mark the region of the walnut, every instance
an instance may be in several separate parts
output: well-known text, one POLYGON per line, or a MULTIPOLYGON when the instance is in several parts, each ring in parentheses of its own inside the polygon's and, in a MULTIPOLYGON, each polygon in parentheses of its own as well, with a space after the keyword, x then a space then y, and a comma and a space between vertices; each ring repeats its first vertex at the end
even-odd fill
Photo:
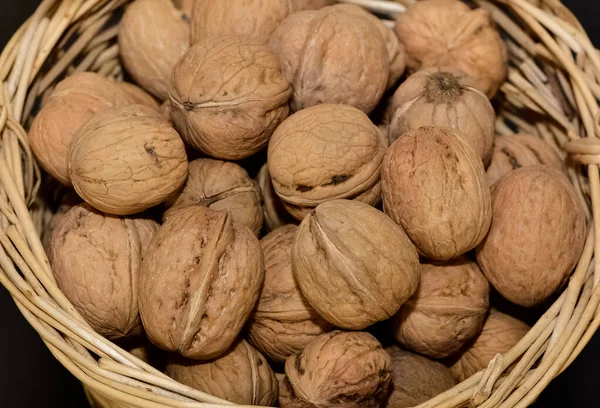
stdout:
POLYGON ((294 225, 286 225, 265 236, 261 241, 265 264, 265 281, 255 310, 248 328, 248 334, 250 342, 268 357, 277 362, 283 362, 290 356, 302 351, 314 338, 327 331, 331 330, 331 326, 319 316, 304 298, 294 279, 291 255, 293 241, 298 227, 294 225))
POLYGON ((521 321, 500 312, 492 308, 489 314, 478 337, 467 346, 462 353, 451 366, 452 375, 461 382, 487 367, 493 358, 498 354, 504 354, 511 350, 527 333, 530 327, 521 321))
POLYGON ((382 162, 386 147, 385 141, 378 129, 363 112, 353 107, 341 105, 321 105, 308 108, 293 115, 276 130, 269 145, 268 154, 268 163, 274 189, 294 217, 301 219, 313 208, 325 201, 338 198, 353 198, 375 205, 379 200, 379 181, 382 162))
POLYGON ((268 165, 266 162, 261 168, 257 177, 257 182, 260 186, 263 198, 264 219, 267 232, 270 232, 285 225, 294 223, 295 219, 288 213, 282 201, 276 193, 273 187, 268 169, 268 165))
POLYGON ((565 283, 577 263, 583 249, 586 232, 586 221, 583 207, 568 179, 561 171, 545 165, 533 165, 513 171, 498 181, 492 188, 493 220, 488 236, 477 249, 477 260, 486 277, 502 296, 514 303, 527 307, 532 307, 544 301, 565 283))
POLYGON ((444 392, 456 385, 456 382, 449 369, 440 363, 432 361, 422 356, 405 351, 395 346, 385 349, 391 355, 391 366, 393 374, 392 384, 391 388, 392 390, 387 403, 386 408, 407 408, 416 406, 444 392))
POLYGON ((29 134, 29 140, 32 150, 41 166, 52 176, 63 184, 69 186, 71 182, 68 170, 68 147, 74 134, 83 124, 97 113, 107 108, 131 103, 129 96, 120 89, 115 83, 98 74, 85 72, 75 74, 58 83, 44 106, 34 119, 29 134))
POLYGON ((459 351, 465 343, 479 333, 489 306, 489 285, 476 263, 463 256, 445 264, 424 264, 418 290, 402 307, 396 318, 396 327, 395 336, 399 343, 409 349, 425 356, 437 359, 445 358, 459 351))
POLYGON ((277 58, 264 43, 239 37, 217 37, 200 42, 189 50, 176 64, 173 73, 170 97, 172 109, 172 119, 185 141, 193 147, 216 158, 235 160, 244 158, 258 152, 266 146, 275 128, 287 117, 289 112, 288 101, 292 91, 289 84, 282 75, 277 58))
POLYGON ((284 75, 293 86, 294 91, 291 101, 291 107, 295 111, 321 104, 343 104, 350 105, 369 113, 375 108, 382 96, 388 82, 390 61, 385 42, 378 28, 369 17, 360 12, 348 12, 345 6, 330 6, 315 11, 311 10, 291 14, 278 26, 270 40, 269 45, 279 57, 284 75))
POLYGON ((166 216, 179 209, 191 205, 201 205, 219 211, 229 211, 234 221, 252 230, 256 235, 260 234, 263 222, 263 215, 261 203, 261 197, 258 185, 249 177, 247 172, 237 164, 223 161, 208 159, 198 159, 189 163, 188 170, 188 177, 183 189, 165 203, 167 207, 166 216))
POLYGON ((144 105, 156 111, 161 111, 158 102, 149 94, 141 88, 133 84, 126 82, 115 82, 123 92, 127 94, 132 103, 137 104, 144 105))
POLYGON ((125 67, 132 78, 160 100, 164 100, 168 97, 171 74, 176 62, 190 46, 190 16, 182 9, 176 7, 172 0, 136 0, 127 9, 121 20, 118 40, 121 59, 125 67))
POLYGON ((479 88, 490 98, 494 96, 507 75, 508 58, 505 44, 494 25, 488 11, 481 9, 473 10, 466 4, 458 0, 426 0, 417 2, 409 6, 407 12, 399 15, 395 27, 395 31, 406 50, 408 67, 414 70, 432 67, 448 67, 459 68, 473 78, 479 88))
POLYGON ((282 408, 307 408, 311 407, 328 408, 332 407, 357 408, 379 408, 386 399, 392 375, 391 370, 391 358, 376 339, 370 334, 362 332, 348 332, 334 331, 320 336, 307 346, 304 351, 291 357, 286 361, 285 370, 286 376, 281 385, 279 403, 282 408))
POLYGON ((69 172, 75 189, 85 201, 102 211, 113 214, 122 215, 138 213, 163 202, 175 193, 183 184, 187 175, 187 159, 183 142, 177 133, 158 112, 141 105, 130 105, 105 110, 95 116, 83 125, 74 136, 69 148, 69 172))
POLYGON ((250 230, 235 223, 227 212, 217 212, 203 206, 188 206, 173 213, 165 222, 149 245, 141 266, 139 304, 141 317, 149 339, 158 347, 168 351, 175 351, 187 358, 202 360, 215 358, 227 351, 238 335, 256 303, 264 277, 264 263, 259 241, 250 230))
POLYGON ((106 215, 96 211, 85 204, 75 206, 66 213, 52 235, 51 250, 52 267, 58 286, 75 307, 98 333, 110 339, 117 339, 143 333, 138 311, 138 275, 144 241, 138 230, 142 224, 150 224, 143 229, 156 230, 157 226, 154 221, 143 219, 137 220, 106 215))
POLYGON ((389 117, 391 121, 388 131, 389 140, 391 144, 409 130, 427 126, 437 126, 454 128, 458 130, 468 144, 477 152, 485 164, 489 164, 493 152, 495 132, 495 113, 491 104, 485 95, 477 89, 473 80, 460 70, 451 68, 430 68, 418 72, 409 77, 398 89, 392 99, 389 117))
POLYGON ((418 129, 408 131, 390 147, 384 160, 382 175, 382 195, 386 214, 402 226, 422 255, 433 260, 448 260, 453 259, 476 247, 486 235, 491 222, 491 197, 480 156, 464 142, 464 137, 451 128, 423 127, 418 129))
POLYGON ((165 120, 171 125, 173 125, 171 114, 171 105, 169 99, 159 106, 159 111, 165 120))
POLYGON ((292 0, 292 10, 295 12, 303 10, 316 10, 322 8, 326 6, 333 5, 335 4, 335 0, 292 0))
POLYGON ((363 203, 347 200, 333 200, 320 205, 303 220, 294 239, 292 254, 293 272, 302 293, 311 305, 323 318, 340 328, 359 330, 393 316, 407 299, 416 291, 420 277, 419 259, 415 248, 403 230, 383 213, 363 203))
POLYGON ((509 172, 515 169, 531 165, 540 164, 548 165, 562 171, 566 170, 563 161, 554 150, 551 145, 537 136, 525 134, 511 134, 513 135, 501 136, 496 137, 495 142, 494 150, 490 166, 487 170, 487 178, 490 185, 493 184, 509 172))
POLYGON ((69 190, 63 197, 58 207, 43 229, 42 238, 42 244, 48 255, 50 254, 52 236, 54 231, 66 213, 73 207, 79 204, 83 201, 73 190, 69 190))
POLYGON ((166 374, 178 382, 214 396, 238 404, 247 405, 273 406, 278 400, 278 383, 277 378, 265 359, 260 353, 244 340, 240 340, 226 353, 214 360, 207 362, 200 362, 186 359, 173 354, 167 363, 166 374))

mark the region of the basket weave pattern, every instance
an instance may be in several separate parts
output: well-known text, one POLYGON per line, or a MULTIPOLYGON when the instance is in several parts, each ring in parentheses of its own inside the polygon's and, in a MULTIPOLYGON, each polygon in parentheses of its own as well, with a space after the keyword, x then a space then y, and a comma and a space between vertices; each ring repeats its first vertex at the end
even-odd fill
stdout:
MULTIPOLYGON (((119 27, 114 23, 128 0, 44 0, 36 11, 14 35, 0 55, 0 283, 9 290, 22 314, 42 338, 53 355, 87 387, 120 407, 164 408, 169 407, 219 407, 233 404, 182 385, 116 346, 93 331, 57 287, 38 234, 51 214, 38 193, 43 178, 30 150, 26 131, 35 108, 65 75, 83 71, 94 71, 121 80, 123 75, 115 42, 119 27)), ((600 254, 600 200, 600 124, 598 120, 598 101, 600 97, 600 55, 575 17, 557 0, 474 0, 477 5, 488 10, 506 37, 511 62, 507 81, 500 90, 496 128, 498 134, 509 134, 518 131, 537 135, 551 144, 568 165, 568 175, 585 207, 590 227, 583 253, 567 287, 526 336, 508 354, 496 356, 487 369, 422 405, 418 408, 447 408, 464 406, 518 408, 529 406, 553 378, 571 364, 588 342, 600 324, 600 263, 594 263, 594 254, 600 254)), ((339 0, 360 5, 382 17, 388 25, 413 1, 339 0)))

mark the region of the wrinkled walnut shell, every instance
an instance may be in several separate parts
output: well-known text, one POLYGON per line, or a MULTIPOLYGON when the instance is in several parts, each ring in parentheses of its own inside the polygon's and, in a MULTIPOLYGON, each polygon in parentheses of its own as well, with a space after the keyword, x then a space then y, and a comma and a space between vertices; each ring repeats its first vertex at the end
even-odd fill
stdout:
POLYGON ((263 199, 264 220, 267 233, 285 225, 294 223, 297 221, 287 212, 281 199, 276 193, 273 187, 268 169, 268 164, 264 164, 261 168, 257 177, 257 182, 260 187, 263 199))
POLYGON ((449 128, 423 127, 416 130, 411 130, 406 133, 391 146, 384 159, 382 175, 382 194, 385 212, 396 222, 402 226, 422 255, 435 260, 448 260, 456 258, 474 248, 483 240, 490 226, 492 213, 490 192, 481 159, 473 149, 466 144, 458 132, 449 128))
POLYGON ((227 212, 217 212, 203 206, 189 206, 174 212, 165 222, 149 245, 141 266, 139 304, 141 317, 149 339, 160 348, 170 351, 175 351, 188 358, 203 360, 215 358, 227 351, 238 335, 255 305, 264 277, 264 263, 259 241, 250 230, 235 223, 227 212))
POLYGON ((359 330, 389 318, 395 314, 406 300, 416 291, 420 276, 419 258, 415 248, 403 230, 383 213, 363 203, 346 200, 333 200, 320 205, 307 216, 300 225, 295 238, 292 251, 293 272, 299 287, 310 305, 326 320, 338 327, 355 330, 359 330))
POLYGON ((42 243, 46 252, 50 257, 51 242, 53 233, 66 213, 73 207, 82 203, 83 200, 73 190, 69 190, 63 197, 56 211, 48 221, 43 230, 42 237, 42 243))
POLYGON ((161 111, 158 103, 151 95, 141 88, 133 84, 126 82, 115 82, 123 92, 127 94, 132 103, 146 106, 156 111, 161 111))

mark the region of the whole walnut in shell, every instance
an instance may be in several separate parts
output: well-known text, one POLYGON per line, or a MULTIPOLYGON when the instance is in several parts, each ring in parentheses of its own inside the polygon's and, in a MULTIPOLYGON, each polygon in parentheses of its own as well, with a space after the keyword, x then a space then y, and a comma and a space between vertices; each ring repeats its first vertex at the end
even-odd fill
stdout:
POLYGON ((132 103, 146 106, 156 111, 161 111, 158 102, 149 94, 141 88, 133 84, 126 82, 116 82, 120 89, 127 94, 132 103))
POLYGON ((178 134, 159 113, 145 106, 139 105, 129 105, 105 110, 95 116, 83 125, 74 136, 69 149, 69 171, 75 190, 88 203, 102 211, 113 214, 124 215, 138 213, 161 203, 173 195, 185 182, 188 164, 184 145, 178 134))
POLYGON ((206 362, 200 362, 186 359, 173 354, 167 364, 166 374, 178 382, 214 396, 237 404, 248 405, 273 406, 278 401, 278 389, 279 385, 274 373, 263 356, 244 340, 240 340, 226 353, 214 360, 206 362))
POLYGON ((356 408, 376 408, 381 406, 387 396, 392 375, 391 370, 391 358, 372 334, 361 332, 348 332, 334 331, 320 336, 307 346, 304 351, 291 357, 286 361, 285 370, 286 376, 281 385, 279 403, 282 408, 308 408, 312 407, 327 408, 333 407, 356 408))
POLYGON ((583 207, 568 179, 560 170, 545 165, 534 165, 512 171, 497 182, 492 188, 493 219, 489 234, 477 249, 477 260, 486 277, 502 296, 512 302, 527 307, 532 307, 544 301, 562 286, 567 280, 579 259, 583 249, 586 232, 586 221, 583 207))
POLYGON ((291 254, 293 241, 298 228, 294 225, 288 225, 277 229, 263 238, 261 242, 265 265, 265 281, 255 310, 248 328, 248 337, 251 342, 255 346, 268 357, 277 362, 283 362, 290 356, 299 352, 317 336, 331 329, 330 325, 320 317, 304 298, 294 279, 291 254))
POLYGON ((395 314, 406 300, 416 291, 420 277, 420 267, 417 251, 403 230, 383 213, 363 203, 346 200, 334 200, 322 204, 310 213, 301 223, 293 243, 292 256, 293 271, 297 283, 308 302, 323 318, 340 328, 359 330, 389 318, 395 314))
POLYGON ((153 220, 121 218, 100 213, 85 204, 75 206, 65 214, 53 233, 51 243, 51 253, 52 267, 58 286, 75 307, 98 333, 110 339, 117 339, 143 333, 138 310, 138 278, 143 249, 147 244, 148 232, 156 232, 158 226, 153 220))
POLYGON ((48 255, 50 254, 52 236, 54 231, 66 213, 74 206, 82 203, 81 199, 73 190, 69 190, 63 197, 57 209, 44 227, 42 235, 42 244, 48 255))
POLYGON ((267 163, 265 163, 261 168, 257 177, 257 182, 260 187, 263 199, 264 220, 267 232, 270 232, 282 226, 296 222, 296 221, 287 211, 280 197, 276 193, 273 187, 267 163))
POLYGON ((129 96, 119 88, 116 83, 98 74, 85 72, 74 74, 58 83, 45 104, 33 121, 29 134, 29 140, 32 150, 41 166, 52 176, 63 184, 69 186, 71 182, 68 170, 68 147, 74 134, 83 124, 97 113, 108 108, 131 103, 129 96))
POLYGON ((219 211, 229 211, 234 221, 252 230, 256 235, 260 234, 263 222, 263 213, 261 203, 261 197, 258 185, 249 177, 247 172, 237 164, 223 161, 208 159, 198 159, 189 163, 188 170, 188 177, 183 188, 172 198, 166 202, 167 209, 165 217, 174 211, 190 205, 201 205, 219 211))
POLYGON ((451 366, 452 375, 461 382, 487 367, 493 358, 498 354, 504 354, 511 350, 527 333, 530 327, 521 321, 500 312, 492 308, 489 314, 478 337, 470 344, 466 347, 462 353, 451 366))
POLYGON ((125 67, 134 80, 159 99, 164 101, 168 96, 171 73, 176 62, 190 46, 190 35, 189 14, 183 9, 177 8, 172 0, 136 0, 128 7, 121 20, 119 31, 119 48, 121 59, 125 67))
POLYGON ((486 235, 491 222, 491 196, 480 157, 464 140, 458 132, 450 128, 423 127, 418 129, 408 131, 390 147, 384 159, 382 175, 382 195, 386 214, 402 226, 422 255, 433 260, 448 260, 453 259, 476 247, 486 235))
POLYGON ((427 126, 449 127, 458 130, 465 140, 479 155, 486 165, 490 162, 494 146, 495 128, 495 112, 487 97, 476 87, 474 81, 463 72, 457 69, 449 68, 430 68, 418 72, 409 77, 398 89, 392 99, 389 117, 391 121, 388 131, 389 140, 391 144, 409 130, 427 126))
POLYGON ((422 356, 405 351, 395 346, 385 349, 391 355, 391 366, 393 374, 392 384, 391 388, 392 390, 387 403, 386 408, 408 408, 416 406, 444 392, 456 385, 456 382, 448 368, 440 363, 432 361, 422 356))
POLYGON ((205 40, 192 47, 177 63, 173 71, 170 99, 172 108, 172 119, 185 141, 193 147, 213 157, 232 160, 242 159, 258 152, 266 146, 275 128, 287 117, 289 112, 288 101, 292 91, 282 73, 276 56, 270 52, 267 46, 259 41, 246 39, 239 37, 218 37, 205 40))
POLYGON ((187 206, 169 216, 149 245, 141 266, 139 300, 140 314, 149 339, 157 346, 168 351, 175 351, 188 358, 203 360, 215 358, 227 351, 238 335, 256 303, 264 277, 264 263, 259 241, 250 230, 237 224, 227 212, 218 212, 202 206, 187 206))
POLYGON ((511 134, 513 135, 500 136, 496 137, 494 150, 490 166, 487 170, 487 178, 490 185, 492 185, 506 174, 515 169, 537 164, 542 164, 550 166, 562 171, 564 171, 564 162, 553 149, 551 145, 542 139, 536 136, 527 134, 511 134))
POLYGON ((379 102, 388 83, 390 61, 385 42, 378 28, 365 13, 347 10, 347 6, 331 6, 316 10, 301 11, 290 15, 278 26, 269 42, 269 46, 279 57, 284 75, 293 86, 291 106, 294 111, 321 104, 344 104, 353 106, 367 113, 371 112, 379 102))
POLYGON ((313 208, 328 200, 341 198, 356 199, 374 205, 379 201, 379 181, 382 162, 386 147, 385 141, 378 129, 363 112, 353 107, 342 105, 319 105, 296 113, 282 123, 275 132, 269 144, 268 153, 268 165, 274 189, 294 217, 301 219, 313 208))
POLYGON ((465 343, 479 333, 489 306, 489 285, 476 263, 463 256, 445 264, 425 264, 422 269, 421 279, 418 290, 402 307, 396 318, 396 327, 395 336, 398 342, 407 348, 420 354, 437 359, 445 358, 459 351, 465 343))
POLYGON ((400 13, 395 26, 395 31, 405 48, 407 56, 407 64, 411 69, 418 70, 431 67, 452 67, 460 69, 474 79, 478 87, 490 97, 493 97, 507 76, 508 57, 506 47, 488 12, 482 9, 473 10, 466 4, 458 0, 424 0, 410 5, 405 13, 400 13))

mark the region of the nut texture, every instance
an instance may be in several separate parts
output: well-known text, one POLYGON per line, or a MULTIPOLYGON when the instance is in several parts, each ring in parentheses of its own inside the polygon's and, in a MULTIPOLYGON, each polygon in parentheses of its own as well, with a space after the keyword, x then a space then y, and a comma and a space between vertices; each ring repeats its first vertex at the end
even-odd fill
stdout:
POLYGON ((432 361, 422 356, 405 351, 395 346, 385 349, 391 355, 391 366, 393 373, 391 392, 386 407, 389 408, 408 408, 416 406, 432 398, 453 387, 456 383, 449 369, 440 363, 432 361))
POLYGON ((395 336, 398 342, 407 348, 425 356, 437 359, 445 358, 459 351, 465 343, 480 332, 489 306, 489 285, 476 263, 464 256, 446 264, 424 264, 418 290, 402 307, 396 318, 396 329, 395 336))
POLYGON ((202 360, 215 358, 227 351, 238 335, 256 303, 264 277, 264 263, 259 241, 250 230, 234 222, 227 212, 217 212, 202 206, 189 206, 173 213, 165 222, 149 245, 141 266, 139 304, 141 317, 149 339, 160 348, 170 351, 176 351, 185 357, 202 360))
POLYGON ((268 168, 268 164, 264 164, 261 168, 257 177, 257 181, 260 187, 262 193, 263 201, 264 219, 267 232, 270 232, 285 225, 294 223, 295 219, 288 213, 279 197, 274 190, 268 168))
POLYGON ((256 235, 260 234, 263 222, 263 213, 261 203, 261 197, 258 185, 249 177, 247 172, 238 164, 209 159, 198 159, 189 163, 188 170, 188 177, 184 186, 175 196, 166 202, 168 209, 164 216, 167 216, 174 211, 190 205, 201 205, 217 211, 229 211, 234 221, 252 230, 256 235))
POLYGON ((259 151, 266 146, 275 128, 287 117, 289 112, 288 101, 292 92, 290 85, 282 75, 277 57, 260 41, 246 39, 239 37, 218 37, 205 40, 192 47, 177 63, 173 71, 170 99, 172 107, 172 119, 186 142, 196 149, 217 158, 235 160, 247 157, 259 151))
POLYGON ((386 398, 392 376, 391 369, 391 358, 374 337, 367 333, 334 331, 320 336, 307 346, 304 351, 291 357, 286 361, 285 370, 286 376, 281 385, 279 403, 282 408, 308 408, 313 407, 326 408, 333 407, 356 408, 373 408, 380 407, 386 398))
POLYGON ((378 28, 369 17, 360 12, 348 12, 345 6, 332 6, 316 10, 309 10, 291 14, 278 26, 269 42, 269 46, 279 57, 284 75, 293 86, 294 91, 291 102, 291 108, 295 111, 321 104, 344 104, 353 106, 367 113, 371 112, 379 102, 388 83, 390 62, 386 45, 378 28))
POLYGON ((435 260, 448 260, 453 259, 476 247, 486 235, 491 221, 491 199, 481 159, 466 143, 457 131, 449 128, 423 127, 416 130, 411 130, 406 133, 391 146, 384 159, 382 175, 382 194, 385 212, 395 221, 402 226, 422 255, 435 260))
POLYGON ((477 260, 482 270, 492 285, 508 300, 522 306, 529 307, 539 304, 550 296, 565 283, 576 264, 583 249, 586 227, 585 214, 583 208, 566 176, 559 170, 543 165, 534 165, 513 171, 498 181, 492 188, 493 219, 489 234, 477 249, 477 260))
POLYGON ((178 382, 214 396, 237 404, 248 405, 273 406, 278 401, 278 383, 277 378, 265 359, 260 353, 244 340, 240 340, 225 354, 214 360, 207 362, 200 362, 192 360, 188 360, 173 354, 167 364, 166 374, 178 382))
POLYGON ((507 51, 504 43, 493 23, 488 12, 483 9, 472 10, 469 6, 458 0, 426 0, 413 3, 405 13, 400 14, 395 25, 395 31, 407 52, 407 65, 414 70, 432 67, 451 67, 461 69, 474 79, 478 87, 490 97, 494 96, 507 75, 507 51))
POLYGON ((51 242, 53 233, 66 213, 74 206, 82 203, 81 199, 73 190, 69 190, 63 197, 56 211, 48 221, 43 230, 42 237, 42 243, 46 252, 50 257, 51 242))
POLYGON ((564 172, 564 162, 547 142, 537 136, 525 134, 514 134, 510 135, 496 137, 494 151, 490 167, 487 170, 487 178, 490 185, 492 185, 510 171, 519 168, 537 164, 544 164, 555 168, 564 172))
POLYGON ((127 94, 132 103, 146 106, 156 111, 161 111, 158 102, 149 94, 141 88, 133 84, 126 82, 115 82, 123 92, 127 94))
POLYGON ((75 189, 84 200, 96 208, 107 213, 122 215, 137 213, 159 204, 174 194, 183 184, 187 175, 187 159, 183 142, 177 133, 158 112, 141 105, 130 105, 105 110, 95 116, 83 125, 74 136, 69 149, 69 171, 75 189))
POLYGON ((53 270, 58 286, 75 307, 98 333, 110 339, 116 339, 143 333, 138 310, 138 279, 142 250, 148 232, 139 233, 139 229, 144 223, 143 231, 157 230, 157 226, 154 221, 142 219, 137 220, 115 217, 97 212, 87 205, 82 204, 75 206, 65 214, 53 234, 50 249, 53 270))
POLYGON ((265 281, 255 310, 248 328, 248 335, 250 342, 268 357, 277 362, 283 362, 290 356, 302 351, 314 338, 331 329, 330 325, 320 317, 304 298, 294 279, 291 255, 293 241, 298 228, 294 225, 287 225, 276 230, 264 237, 261 242, 265 265, 265 281))
POLYGON ((130 103, 129 97, 113 82, 95 73, 75 73, 58 84, 41 110, 34 119, 29 134, 29 141, 32 149, 39 163, 48 173, 63 184, 69 186, 71 182, 68 170, 68 147, 74 134, 83 124, 97 113, 107 108, 130 103))
POLYGON ((386 147, 384 139, 378 129, 363 112, 353 107, 341 105, 319 105, 296 113, 282 123, 275 132, 269 145, 268 154, 268 163, 274 189, 288 207, 293 216, 301 220, 310 209, 330 199, 345 198, 356 198, 374 206, 379 200, 378 194, 369 194, 379 182, 382 162, 386 147))
POLYGON ((165 100, 168 96, 171 73, 176 62, 190 46, 190 38, 189 14, 175 6, 172 0, 136 0, 128 7, 121 20, 118 39, 121 59, 132 78, 160 100, 165 100))
POLYGON ((418 72, 409 77, 398 89, 392 99, 389 116, 391 120, 388 132, 390 144, 409 130, 427 126, 449 127, 458 130, 465 140, 479 155, 485 164, 489 163, 493 152, 495 131, 495 113, 491 104, 485 95, 476 88, 475 82, 460 70, 451 68, 430 68, 418 72))
POLYGON ((521 340, 529 331, 530 327, 521 321, 493 309, 492 309, 484 324, 481 332, 477 338, 467 347, 450 368, 453 375, 457 381, 461 382, 487 367, 491 360, 498 354, 505 354, 521 340))
POLYGON ((419 259, 415 248, 403 230, 383 213, 363 203, 346 200, 333 200, 320 205, 307 216, 300 225, 295 238, 292 251, 293 272, 302 293, 313 308, 324 318, 337 327, 358 330, 387 319, 394 315, 405 301, 416 291, 420 277, 419 259))

